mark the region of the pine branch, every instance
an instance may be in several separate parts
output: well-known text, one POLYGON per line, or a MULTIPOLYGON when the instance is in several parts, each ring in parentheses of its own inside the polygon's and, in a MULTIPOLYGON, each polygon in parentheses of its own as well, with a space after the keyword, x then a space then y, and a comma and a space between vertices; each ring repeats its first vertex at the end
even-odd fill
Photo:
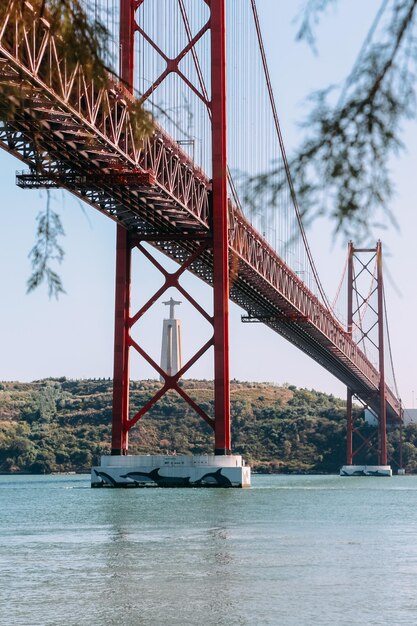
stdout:
MULTIPOLYGON (((103 60, 108 57, 108 31, 98 19, 90 20, 84 10, 82 0, 31 0, 30 4, 22 0, 0 0, 0 27, 6 15, 9 19, 1 41, 13 51, 16 41, 27 36, 42 37, 42 29, 31 35, 33 23, 42 17, 48 21, 52 33, 56 34, 55 45, 60 58, 65 59, 66 71, 70 74, 76 71, 82 72, 84 78, 96 87, 107 87, 112 79, 110 71, 103 60)), ((51 269, 50 263, 55 262, 61 263, 64 256, 63 250, 58 243, 58 238, 64 234, 59 215, 50 209, 50 197, 48 192, 46 209, 38 215, 37 240, 29 254, 32 264, 33 271, 27 283, 28 292, 34 291, 45 280, 48 285, 49 296, 58 297, 60 293, 65 293, 59 275, 51 269)), ((1 99, 3 103, 0 107, 0 120, 11 124, 27 108, 30 89, 22 81, 21 85, 0 85, 1 99)), ((134 100, 126 104, 134 138, 138 142, 149 136, 154 128, 152 117, 145 110, 140 100, 134 100)), ((39 74, 42 79, 42 71, 46 72, 45 80, 52 85, 59 82, 59 76, 51 75, 52 68, 39 68, 39 74)), ((35 153, 43 149, 38 138, 35 134, 32 138, 35 153)), ((36 170, 36 162, 31 165, 36 170)))
MULTIPOLYGON (((366 239, 371 231, 381 213, 389 224, 397 224, 389 206, 395 189, 388 169, 391 155, 398 155, 403 149, 402 122, 416 117, 417 38, 416 34, 417 0, 384 0, 351 72, 340 89, 340 97, 335 99, 338 90, 333 86, 313 94, 310 99, 313 105, 310 113, 303 126, 307 136, 289 163, 299 204, 310 219, 320 215, 328 215, 333 219, 336 231, 360 240, 366 239), (377 28, 381 13, 389 3, 390 12, 388 26, 377 28)), ((272 168, 269 172, 247 181, 246 195, 250 205, 256 204, 260 189, 269 189, 271 200, 277 197, 285 185, 281 170, 272 168)), ((330 4, 331 0, 309 0, 302 38, 308 38, 308 28, 314 18, 330 4)))
POLYGON ((330 5, 335 4, 339 1, 337 0, 306 0, 305 5, 300 11, 295 21, 300 23, 296 36, 296 41, 306 41, 315 52, 317 51, 316 44, 316 38, 314 32, 315 26, 319 23, 322 12, 323 13, 328 9, 330 5))
POLYGON ((32 266, 32 273, 27 282, 27 293, 31 292, 41 285, 45 281, 48 287, 48 294, 50 298, 54 296, 57 300, 59 295, 65 292, 60 276, 51 268, 50 264, 55 261, 61 264, 64 257, 64 253, 63 249, 58 242, 58 238, 65 235, 62 225, 61 220, 59 215, 51 209, 51 196, 49 190, 47 192, 47 199, 45 211, 39 213, 37 217, 37 223, 36 242, 28 255, 32 266))

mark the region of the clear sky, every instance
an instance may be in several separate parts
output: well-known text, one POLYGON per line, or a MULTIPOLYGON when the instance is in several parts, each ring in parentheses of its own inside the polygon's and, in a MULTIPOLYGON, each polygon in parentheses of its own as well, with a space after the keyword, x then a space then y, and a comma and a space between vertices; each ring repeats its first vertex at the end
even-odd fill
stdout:
MULTIPOLYGON (((37 212, 45 205, 45 195, 40 192, 19 190, 14 183, 15 172, 22 167, 19 162, 2 152, 0 156, 0 282, 2 289, 0 316, 0 379, 26 381, 49 376, 86 377, 112 377, 113 348, 115 224, 87 206, 83 208, 70 195, 59 192, 54 195, 54 207, 60 210, 66 234, 63 244, 67 254, 60 270, 66 291, 59 301, 49 300, 44 287, 26 296, 26 281, 30 272, 28 253, 34 242, 37 212)), ((340 0, 338 11, 328 11, 318 29, 319 54, 315 57, 306 45, 294 43, 295 27, 292 22, 299 2, 284 0, 258 0, 258 7, 282 129, 288 153, 302 137, 298 124, 303 118, 305 107, 303 100, 310 91, 341 80, 350 68, 379 5, 378 0, 340 0)), ((404 125, 404 139, 408 152, 391 164, 397 192, 391 207, 401 228, 375 231, 375 240, 381 238, 384 244, 387 275, 385 283, 391 334, 398 383, 405 405, 411 407, 417 388, 414 361, 417 336, 414 314, 417 308, 417 287, 415 279, 417 255, 417 217, 414 198, 414 182, 417 151, 416 124, 404 125)), ((259 325, 241 324, 241 310, 231 305, 231 376, 241 380, 283 382, 345 396, 345 389, 337 380, 273 332, 259 325)), ((332 224, 324 219, 311 227, 308 233, 315 260, 325 288, 331 300, 336 291, 346 258, 346 241, 332 237, 332 224)), ((164 307, 157 303, 146 317, 138 335, 157 361, 159 355, 164 307)), ((197 335, 200 345, 209 332, 185 302, 177 311, 183 325, 185 355, 191 355, 197 335)), ((135 271, 136 289, 144 296, 157 286, 157 279, 149 268, 141 267, 135 271)), ((206 357, 190 371, 190 377, 212 378, 210 359, 206 357)), ((202 301, 210 302, 210 290, 190 276, 186 282, 202 301)), ((155 377, 153 371, 144 363, 132 361, 132 378, 155 377)))

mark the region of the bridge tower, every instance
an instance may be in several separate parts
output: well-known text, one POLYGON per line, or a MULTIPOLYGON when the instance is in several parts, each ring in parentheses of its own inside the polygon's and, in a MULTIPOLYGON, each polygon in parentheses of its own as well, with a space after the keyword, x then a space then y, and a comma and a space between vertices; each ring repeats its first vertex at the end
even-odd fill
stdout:
MULTIPOLYGON (((225 0, 200 0, 210 7, 210 16, 206 25, 193 37, 188 27, 188 45, 173 59, 166 58, 166 69, 158 80, 158 84, 171 73, 175 73, 190 86, 178 67, 185 54, 196 55, 195 48, 206 31, 210 31, 211 65, 211 100, 204 93, 199 95, 208 107, 211 122, 212 174, 210 201, 212 233, 174 233, 171 238, 165 233, 133 238, 121 224, 117 225, 113 412, 112 427, 112 455, 118 461, 102 458, 106 466, 105 474, 109 475, 110 466, 125 465, 122 460, 128 453, 128 434, 131 427, 169 390, 174 390, 214 429, 214 454, 208 458, 190 457, 182 462, 193 467, 188 471, 204 487, 198 467, 202 466, 205 473, 213 475, 206 483, 212 487, 218 478, 219 486, 246 486, 250 484, 250 468, 245 467, 240 456, 231 454, 229 359, 229 245, 226 135, 226 29, 225 0), (132 326, 169 287, 175 287, 213 327, 213 337, 177 372, 163 371, 131 337, 132 326), (178 384, 179 379, 212 345, 214 350, 214 418, 210 417, 187 394, 178 384), (133 418, 129 416, 129 356, 132 347, 155 368, 163 382, 162 388, 142 408, 133 418), (165 283, 139 312, 131 316, 130 307, 132 250, 135 246, 164 275, 165 283), (213 317, 208 314, 178 282, 181 274, 204 253, 213 255, 213 317), (171 275, 164 270, 142 242, 160 241, 162 235, 167 244, 194 251, 185 255, 179 269, 171 275), (214 471, 206 472, 211 465, 214 471)), ((120 0, 120 76, 128 88, 133 92, 135 33, 141 29, 136 22, 136 14, 146 0, 120 0)), ((102 471, 101 481, 92 482, 93 487, 113 483, 104 479, 102 471)), ((146 461, 147 470, 149 459, 137 457, 139 465, 146 461)), ((183 4, 183 20, 187 24, 186 8, 183 4)), ((161 459, 155 456, 155 467, 161 464, 161 459)), ((160 27, 170 28, 168 24, 160 27)))
POLYGON ((384 319, 383 264, 382 259, 382 243, 378 241, 375 248, 355 248, 352 242, 349 242, 348 253, 348 295, 347 318, 348 332, 352 338, 354 330, 358 336, 357 343, 366 353, 366 341, 371 343, 378 353, 379 385, 374 394, 378 399, 368 397, 369 405, 364 401, 365 395, 362 390, 347 387, 347 441, 346 464, 341 471, 341 475, 392 475, 392 470, 388 464, 387 451, 386 385, 385 378, 384 319), (353 416, 352 400, 355 396, 367 409, 371 404, 379 407, 379 411, 371 410, 377 421, 377 429, 369 434, 370 424, 366 425, 367 433, 363 433, 353 416), (371 288, 366 294, 360 277, 371 278, 371 288), (370 452, 377 455, 373 465, 367 464, 366 457, 370 452), (371 321, 364 327, 365 312, 372 311, 371 321))

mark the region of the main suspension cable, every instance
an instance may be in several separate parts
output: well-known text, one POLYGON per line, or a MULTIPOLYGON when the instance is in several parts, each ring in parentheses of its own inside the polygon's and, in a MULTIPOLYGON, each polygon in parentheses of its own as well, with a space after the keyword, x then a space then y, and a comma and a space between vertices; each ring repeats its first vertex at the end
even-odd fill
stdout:
POLYGON ((384 287, 383 290, 383 296, 384 312, 386 324, 387 339, 389 352, 389 356, 394 385, 395 390, 397 398, 400 398, 395 372, 393 360, 392 347, 391 343, 389 327, 387 313, 386 300, 384 287))
POLYGON ((262 61, 271 106, 276 130, 288 183, 301 235, 315 280, 321 296, 325 305, 329 312, 333 315, 331 305, 325 293, 316 268, 307 239, 292 179, 279 122, 269 71, 265 51, 256 4, 256 0, 251 0, 251 4, 262 61))

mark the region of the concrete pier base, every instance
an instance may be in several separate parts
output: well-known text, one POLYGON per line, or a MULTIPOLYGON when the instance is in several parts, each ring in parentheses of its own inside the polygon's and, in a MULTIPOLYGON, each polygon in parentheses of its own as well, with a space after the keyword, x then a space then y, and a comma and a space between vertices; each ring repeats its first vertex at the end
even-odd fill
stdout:
POLYGON ((237 487, 250 487, 251 481, 251 471, 240 455, 204 455, 194 456, 178 455, 172 456, 129 455, 125 456, 102 456, 100 466, 91 468, 91 487, 171 487, 180 488, 203 487, 237 487))
POLYGON ((361 476, 392 476, 392 471, 391 466, 387 465, 344 465, 340 471, 340 476, 354 477, 361 476))

